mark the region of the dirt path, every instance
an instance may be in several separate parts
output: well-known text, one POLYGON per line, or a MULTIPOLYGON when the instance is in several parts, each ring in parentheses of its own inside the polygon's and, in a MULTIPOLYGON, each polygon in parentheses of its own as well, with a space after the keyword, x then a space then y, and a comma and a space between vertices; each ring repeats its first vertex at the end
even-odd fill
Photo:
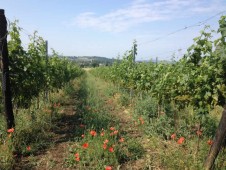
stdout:
MULTIPOLYGON (((47 170, 51 169, 58 170, 68 170, 73 169, 65 167, 65 159, 69 153, 69 146, 74 143, 74 138, 81 136, 77 130, 80 124, 78 114, 80 111, 81 95, 80 97, 79 93, 70 99, 66 103, 62 105, 63 110, 62 117, 56 122, 56 126, 52 130, 52 143, 51 147, 45 150, 40 152, 39 154, 22 159, 21 165, 16 169, 31 170, 47 170)), ((121 130, 126 134, 129 139, 134 139, 134 141, 138 141, 147 151, 147 143, 148 141, 141 129, 140 126, 142 124, 139 119, 135 120, 132 115, 132 111, 130 107, 125 108, 119 105, 120 93, 115 93, 112 95, 105 95, 110 85, 96 78, 89 74, 87 75, 91 77, 88 82, 93 85, 95 89, 101 97, 100 101, 101 100, 105 102, 105 107, 108 111, 108 112, 119 120, 119 126, 121 130)), ((122 170, 142 170, 146 162, 145 158, 143 157, 136 160, 123 162, 118 168, 122 170)))
MULTIPOLYGON (((95 84, 95 86, 98 91, 102 97, 102 100, 105 100, 105 107, 108 108, 110 114, 118 118, 119 122, 120 130, 127 135, 129 139, 133 139, 141 144, 145 151, 145 153, 150 153, 149 146, 148 146, 149 141, 145 134, 144 133, 141 126, 145 122, 142 122, 142 119, 136 119, 133 117, 132 108, 131 106, 126 106, 128 107, 122 106, 120 104, 120 96, 121 94, 117 92, 115 93, 111 96, 106 95, 106 91, 110 90, 109 89, 110 84, 103 81, 95 77, 95 78, 93 77, 92 79, 91 77, 92 84, 95 84)), ((148 163, 146 157, 146 155, 143 155, 143 157, 136 160, 128 161, 124 163, 121 164, 118 168, 118 169, 123 170, 143 170, 144 166, 148 168, 148 163)), ((92 75, 88 75, 90 76, 92 77, 92 75)))
POLYGON ((50 133, 51 135, 50 146, 34 155, 30 155, 26 157, 22 157, 21 160, 17 166, 16 164, 15 170, 47 170, 51 169, 58 170, 68 170, 71 168, 66 168, 65 165, 65 158, 68 153, 68 145, 73 141, 76 136, 80 136, 82 134, 79 134, 76 130, 79 126, 79 120, 77 112, 79 112, 80 98, 80 90, 78 85, 75 85, 74 90, 75 90, 75 94, 70 96, 70 97, 66 102, 62 104, 60 113, 61 115, 59 119, 54 122, 54 128, 52 128, 50 133))
POLYGON ((52 169, 56 170, 69 169, 64 166, 64 160, 65 158, 68 153, 68 146, 75 136, 76 127, 78 126, 78 120, 76 116, 76 112, 73 106, 74 106, 75 102, 70 102, 69 105, 65 106, 64 110, 64 114, 60 121, 56 123, 56 129, 53 129, 54 136, 52 140, 53 142, 53 147, 52 147, 45 152, 45 154, 39 155, 36 157, 37 161, 37 165, 32 169, 43 170, 52 169))

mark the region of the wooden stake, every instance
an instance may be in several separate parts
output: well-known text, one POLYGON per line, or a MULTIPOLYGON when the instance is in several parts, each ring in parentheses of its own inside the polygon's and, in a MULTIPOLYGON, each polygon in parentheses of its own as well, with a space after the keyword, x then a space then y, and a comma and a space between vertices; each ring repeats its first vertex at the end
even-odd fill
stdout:
POLYGON ((2 10, 1 8, 0 11, 0 54, 2 61, 2 89, 3 97, 5 112, 6 119, 7 125, 7 129, 13 128, 15 125, 13 111, 12 104, 12 100, 10 87, 9 68, 8 47, 7 49, 7 23, 3 8, 2 10))

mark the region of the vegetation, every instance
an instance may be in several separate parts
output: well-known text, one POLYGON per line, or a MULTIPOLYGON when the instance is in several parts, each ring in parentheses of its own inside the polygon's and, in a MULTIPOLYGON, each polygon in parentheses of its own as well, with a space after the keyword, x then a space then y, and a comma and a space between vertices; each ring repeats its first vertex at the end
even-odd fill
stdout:
MULTIPOLYGON (((90 168, 99 169, 103 169, 108 167, 115 168, 120 167, 120 165, 124 163, 132 160, 136 160, 142 156, 144 152, 144 150, 141 144, 138 140, 134 139, 129 139, 131 134, 127 133, 124 129, 128 128, 132 122, 128 122, 128 125, 119 126, 122 118, 117 115, 120 108, 117 108, 116 104, 112 100, 113 96, 111 95, 108 96, 109 85, 99 79, 98 80, 89 74, 85 82, 82 86, 87 95, 85 99, 82 103, 81 109, 82 109, 79 116, 81 121, 79 127, 80 125, 81 136, 75 137, 74 142, 70 145, 69 149, 70 153, 66 161, 66 166, 78 169, 92 169, 90 168), (113 113, 113 107, 115 113, 113 113), (107 103, 111 103, 110 105, 107 103)), ((110 86, 111 90, 115 91, 114 87, 110 86)))
POLYGON ((103 57, 93 56, 69 56, 65 57, 72 61, 76 63, 82 67, 94 67, 105 66, 109 66, 113 64, 115 60, 116 59, 111 59, 103 57))
MULTIPOLYGON (((133 48, 124 55, 124 59, 120 62, 116 62, 110 67, 98 68, 92 71, 95 76, 100 77, 115 84, 120 89, 129 94, 128 99, 133 106, 135 115, 142 115, 149 124, 145 130, 150 137, 156 137, 165 140, 178 139, 177 144, 183 144, 186 153, 191 153, 191 158, 186 158, 187 162, 178 167, 171 165, 169 157, 166 155, 161 158, 161 165, 168 168, 179 169, 183 168, 200 169, 203 165, 204 160, 208 152, 207 141, 212 141, 215 133, 219 117, 216 113, 220 112, 219 108, 225 104, 226 91, 225 72, 226 62, 225 30, 226 16, 222 16, 219 22, 220 28, 218 31, 222 36, 218 39, 212 42, 211 38, 214 31, 207 27, 201 32, 199 37, 194 38, 194 44, 189 47, 183 58, 178 61, 173 61, 170 63, 134 63, 133 48)), ((178 147, 177 152, 180 156, 177 155, 175 161, 183 161, 180 159, 183 154, 178 147)), ((225 164, 218 162, 216 166, 218 168, 225 164)), ((166 148, 171 147, 166 144, 166 148)), ((159 149, 162 146, 157 145, 159 149)))
MULTIPOLYGON (((11 169, 15 162, 15 158, 20 157, 20 155, 25 155, 30 153, 30 148, 32 148, 32 152, 36 152, 41 148, 45 148, 49 140, 49 133, 47 133, 52 127, 52 123, 58 116, 58 108, 61 103, 56 102, 54 97, 55 93, 61 89, 70 82, 70 80, 74 79, 82 74, 83 72, 78 66, 65 59, 60 59, 55 51, 53 51, 53 57, 48 58, 46 51, 45 42, 42 37, 38 36, 36 31, 30 38, 30 42, 28 46, 27 51, 22 47, 22 43, 20 37, 20 32, 21 28, 17 26, 18 21, 11 23, 9 33, 10 39, 8 43, 9 57, 10 64, 11 86, 14 108, 16 127, 6 130, 6 123, 3 116, 1 114, 0 125, 0 147, 1 151, 0 156, 0 169, 11 169)), ((3 112, 2 105, 1 106, 1 112, 3 112)))
MULTIPOLYGON (((20 37, 20 29, 15 21, 11 26, 9 46, 10 64, 14 108, 16 124, 15 128, 4 130, 6 126, 2 116, 0 120, 0 151, 0 169, 11 169, 15 168, 24 169, 103 169, 107 170, 122 169, 203 169, 203 164, 210 148, 214 143, 214 137, 220 114, 226 98, 226 58, 225 54, 226 48, 225 36, 226 16, 222 16, 219 22, 220 27, 218 31, 222 37, 214 41, 210 40, 214 32, 208 27, 201 31, 200 36, 194 39, 194 44, 189 47, 186 54, 178 61, 159 63, 136 63, 134 58, 136 54, 136 42, 134 42, 132 50, 125 53, 123 60, 114 62, 112 66, 89 69, 85 72, 72 62, 60 57, 53 50, 53 56, 46 58, 45 41, 35 33, 30 38, 31 42, 26 50, 22 47, 20 37)), ((224 145, 214 165, 214 169, 225 169, 226 165, 224 145)))
MULTIPOLYGON (((203 115, 208 113, 214 106, 218 105, 223 106, 225 103, 226 92, 225 71, 226 62, 225 55, 225 34, 219 29, 222 37, 214 41, 214 42, 210 40, 212 30, 208 31, 210 27, 206 27, 199 37, 194 38, 194 44, 188 48, 187 52, 182 59, 169 64, 165 63, 135 63, 133 57, 133 50, 126 53, 122 62, 116 62, 112 67, 108 67, 96 69, 93 73, 98 76, 100 76, 107 80, 109 80, 123 88, 130 90, 138 94, 144 93, 156 99, 160 108, 172 102, 180 109, 190 106, 194 107, 194 110, 197 115, 203 115)), ((223 21, 225 22, 225 16, 223 16, 219 22, 221 28, 223 21)), ((164 110, 159 109, 159 112, 164 110)))

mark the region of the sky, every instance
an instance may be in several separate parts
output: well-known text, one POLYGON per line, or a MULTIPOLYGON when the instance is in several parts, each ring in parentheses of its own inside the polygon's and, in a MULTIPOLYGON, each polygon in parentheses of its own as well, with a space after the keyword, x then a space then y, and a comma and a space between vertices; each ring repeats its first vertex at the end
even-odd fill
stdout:
MULTIPOLYGON (((193 43, 193 38, 197 37, 205 25, 210 25, 212 29, 218 30, 218 21, 221 15, 226 15, 226 0, 0 0, 0 9, 4 9, 6 17, 10 21, 19 20, 19 26, 23 28, 21 35, 22 42, 25 49, 29 42, 28 35, 37 30, 39 35, 48 41, 50 54, 52 48, 60 54, 67 56, 100 56, 110 58, 122 58, 126 51, 131 50, 134 39, 138 45, 138 53, 136 57, 137 60, 148 60, 158 58, 158 60, 169 60, 174 56, 179 59, 185 53, 187 48, 193 43)), ((216 38, 218 35, 214 35, 216 38)))

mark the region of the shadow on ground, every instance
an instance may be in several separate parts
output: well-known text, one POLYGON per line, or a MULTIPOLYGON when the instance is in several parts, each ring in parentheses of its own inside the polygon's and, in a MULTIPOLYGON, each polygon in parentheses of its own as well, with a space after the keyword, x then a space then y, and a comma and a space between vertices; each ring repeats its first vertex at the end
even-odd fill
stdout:
POLYGON ((17 170, 23 170, 48 169, 52 169, 45 166, 49 162, 45 162, 49 160, 42 161, 47 155, 51 155, 50 160, 54 160, 54 164, 55 164, 53 169, 58 170, 55 168, 62 167, 64 161, 64 157, 62 156, 65 151, 67 147, 69 142, 72 142, 81 139, 81 135, 84 133, 84 129, 81 125, 81 116, 84 111, 83 107, 85 100, 86 102, 87 94, 84 79, 81 79, 80 85, 70 86, 66 87, 65 92, 68 100, 63 101, 61 108, 64 109, 57 120, 53 121, 53 127, 49 133, 51 134, 51 138, 46 141, 42 141, 47 143, 46 147, 44 147, 37 152, 33 153, 33 155, 25 156, 20 156, 16 162, 14 169, 17 170), (56 165, 60 163, 61 165, 56 165))

